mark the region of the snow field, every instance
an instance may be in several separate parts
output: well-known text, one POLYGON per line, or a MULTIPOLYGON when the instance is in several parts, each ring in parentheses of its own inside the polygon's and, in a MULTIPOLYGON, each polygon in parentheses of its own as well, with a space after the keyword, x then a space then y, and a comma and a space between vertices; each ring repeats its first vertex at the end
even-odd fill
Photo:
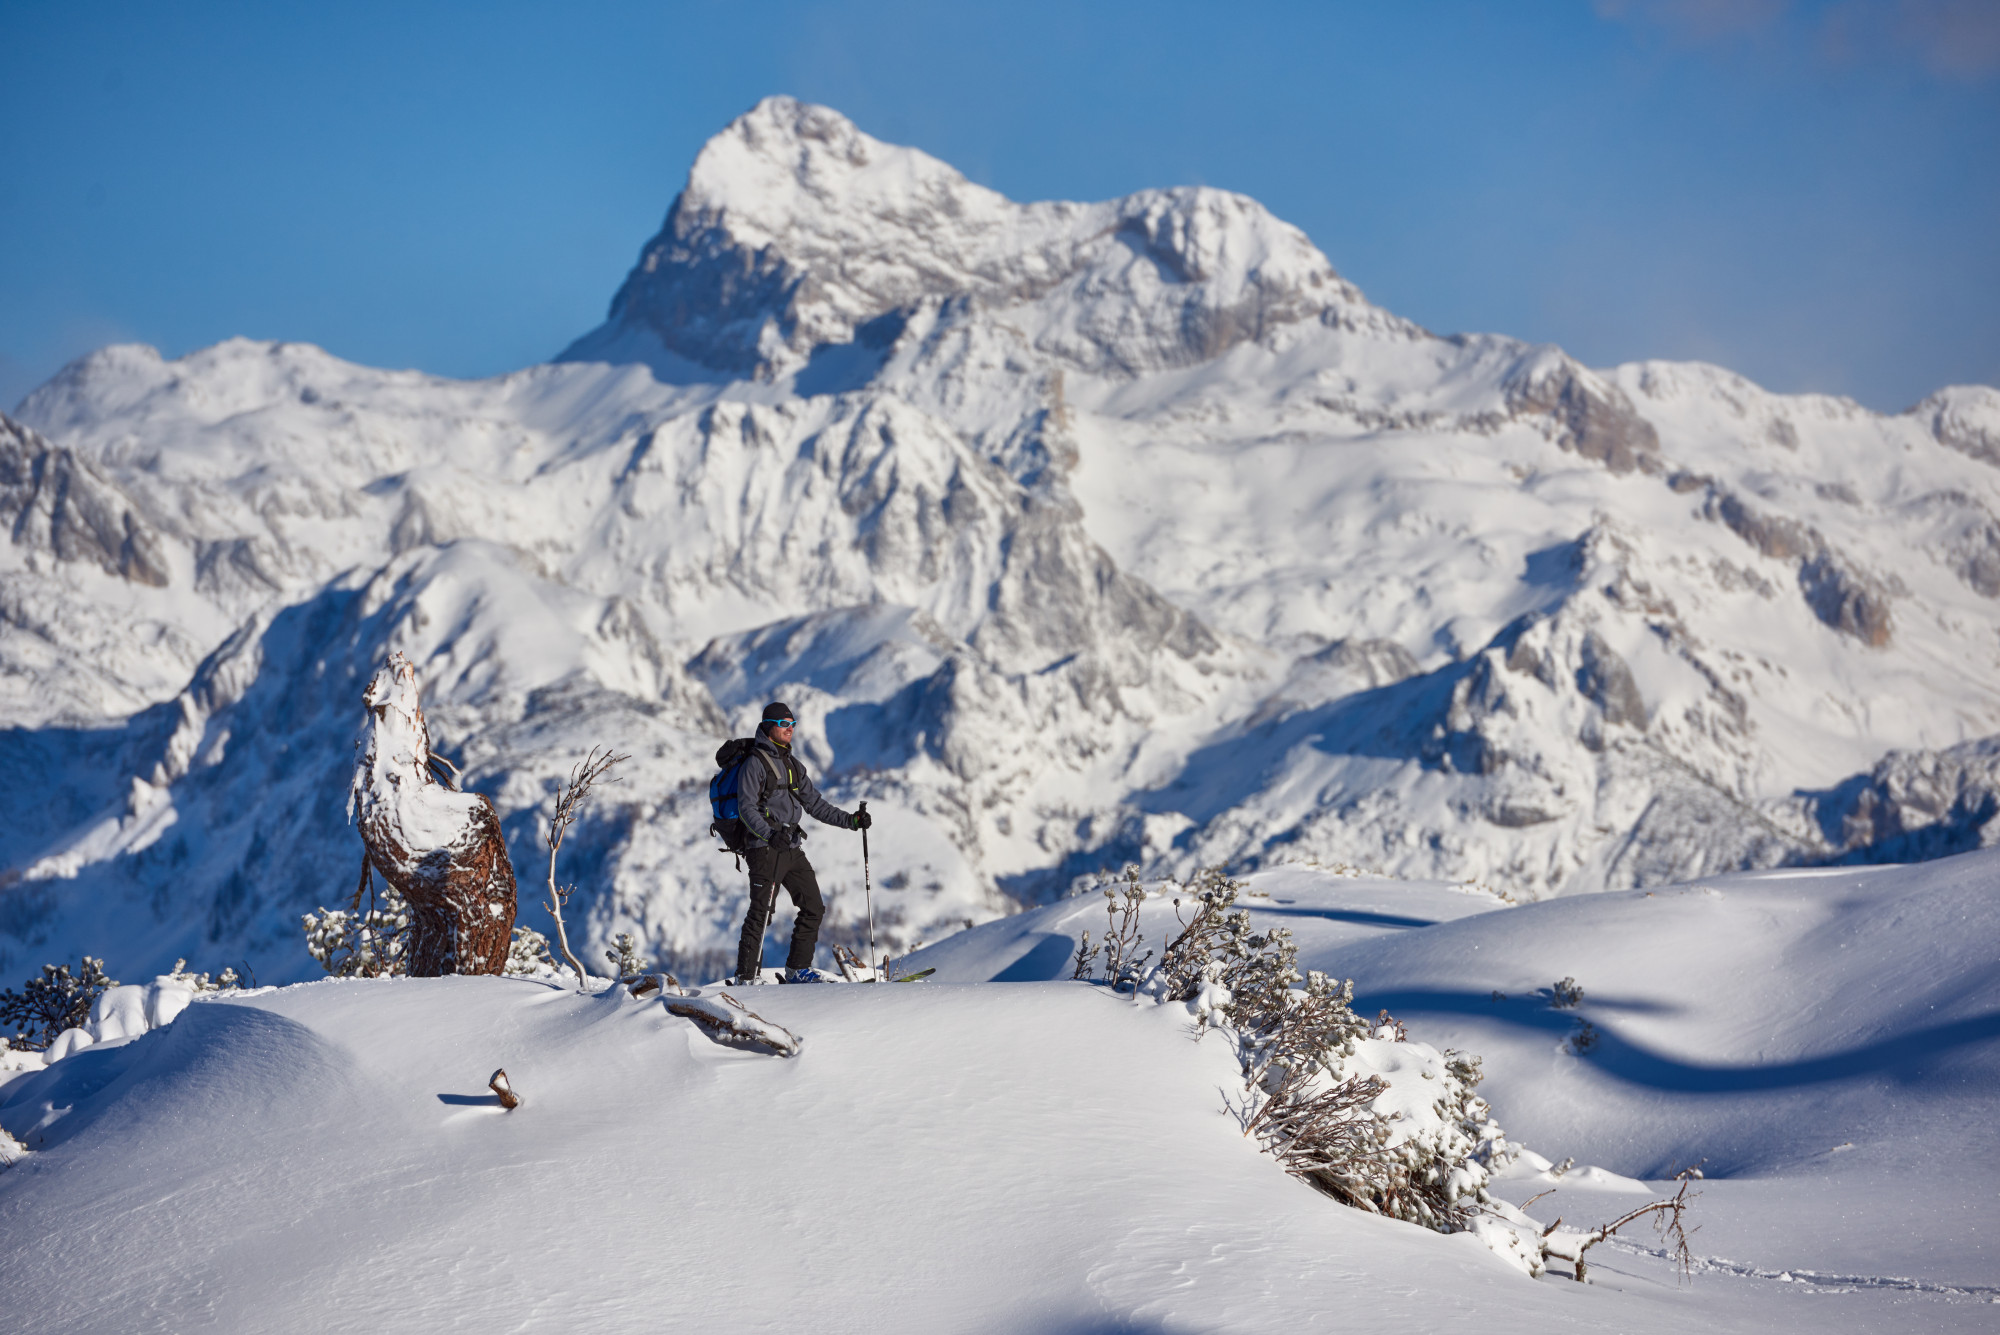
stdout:
MULTIPOLYGON (((1696 1253, 1770 1276, 1792 1272, 1843 1276, 1872 1303, 1933 1288, 2000 1297, 2000 1215, 1991 1123, 2000 1083, 2000 851, 1905 867, 1820 869, 1733 875, 1684 886, 1566 898, 1508 909, 1478 891, 1287 867, 1253 875, 1241 901, 1258 927, 1288 926, 1300 944, 1300 966, 1356 979, 1356 1012, 1388 1008, 1421 1041, 1482 1056, 1483 1094, 1510 1138, 1551 1159, 1572 1156, 1611 1175, 1657 1180, 1698 1161, 1709 1175, 1694 1213, 1696 1253), (1552 1007, 1552 984, 1571 977, 1585 990, 1575 1008, 1552 1007), (1582 1053, 1574 1046, 1586 1022, 1596 1037, 1582 1053)), ((1103 898, 1087 895, 964 932, 910 958, 945 979, 1066 977, 1077 932, 1103 932, 1103 898)), ((1581 1168, 1554 1180, 1522 1165, 1496 1185, 1513 1201, 1555 1187, 1532 1213, 1584 1226, 1612 1217, 1635 1197, 1588 1197, 1606 1182, 1581 1168)), ((1176 927, 1165 896, 1145 908, 1146 941, 1157 948, 1176 927)), ((1695 1287, 1710 1288, 1735 1272, 1715 1269, 1695 1287)), ((1602 1265, 1611 1242, 1590 1253, 1602 1265)))
MULTIPOLYGON (((767 988, 752 993, 754 1010, 807 1036, 804 1054, 791 1062, 720 1049, 653 1003, 483 978, 325 982, 192 1007, 169 1029, 81 1052, 45 1072, 35 1101, 73 1109, 30 1137, 40 1148, 0 1180, 0 1312, 33 1331, 556 1329, 582 1318, 612 1328, 932 1330, 1299 1329, 1333 1309, 1406 1327, 1432 1317, 1512 1329, 1589 1329, 1612 1292, 1537 1290, 1468 1238, 1445 1238, 1331 1205, 1258 1153, 1226 1111, 1236 1067, 1222 1041, 1193 1042, 1185 1008, 1140 1006, 1086 985, 767 988), (492 1068, 504 1065, 525 1106, 504 1114, 484 1088, 492 1068)), ((18 1089, 6 1090, 10 1126, 21 1120, 18 1089)))
MULTIPOLYGON (((1260 924, 1292 926, 1305 964, 1361 977, 1357 1010, 1387 1003, 1421 1041, 1482 1053, 1495 1117, 1532 1151, 1497 1185, 1516 1201, 1552 1188, 1532 1212, 1588 1228, 1645 1200, 1631 1181, 1706 1156, 1713 1173, 1693 1211, 1701 1269, 1681 1288, 1644 1229, 1591 1251, 1593 1285, 1526 1280, 1469 1236, 1447 1237, 1338 1206, 1294 1180, 1239 1133, 1240 1077, 1223 1034, 1198 1040, 1190 1011, 1058 980, 994 986, 993 977, 1068 974, 1051 943, 1102 920, 1101 898, 1075 900, 964 932, 907 960, 940 972, 919 985, 760 988, 741 994, 760 1015, 804 1036, 803 1055, 788 1061, 719 1048, 652 1001, 501 978, 321 982, 190 1004, 168 1028, 103 1041, 0 1087, 0 1123, 34 1151, 0 1175, 0 1314, 24 1331, 544 1329, 574 1324, 883 1330, 1766 1330, 1989 1329, 1999 1286, 1988 1118, 2000 1080, 1992 956, 2000 853, 1820 877, 1778 874, 1509 908, 1473 888, 1388 882, 1297 867, 1257 875, 1243 901, 1260 924), (1575 976, 1583 1001, 1555 1011, 1534 981, 1575 976), (499 1066, 527 1103, 504 1114, 484 1086, 499 1066), (1581 1055, 1567 1048, 1585 1018, 1601 1038, 1581 1055), (1668 1088, 1660 1070, 1701 1073, 1668 1088), (1599 1164, 1552 1172, 1567 1155, 1599 1164)), ((1172 910, 1148 904, 1148 943, 1160 944, 1172 910)))

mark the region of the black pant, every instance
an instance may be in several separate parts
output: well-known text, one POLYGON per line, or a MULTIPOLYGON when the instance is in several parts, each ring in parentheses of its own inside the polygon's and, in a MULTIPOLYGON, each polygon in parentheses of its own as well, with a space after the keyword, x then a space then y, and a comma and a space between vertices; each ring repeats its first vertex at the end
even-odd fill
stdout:
POLYGON ((750 850, 744 854, 750 878, 750 905, 739 943, 737 976, 748 977, 760 970, 763 938, 775 908, 777 887, 783 886, 798 910, 787 959, 787 969, 803 969, 812 965, 819 929, 826 910, 812 867, 801 849, 768 847, 750 850))

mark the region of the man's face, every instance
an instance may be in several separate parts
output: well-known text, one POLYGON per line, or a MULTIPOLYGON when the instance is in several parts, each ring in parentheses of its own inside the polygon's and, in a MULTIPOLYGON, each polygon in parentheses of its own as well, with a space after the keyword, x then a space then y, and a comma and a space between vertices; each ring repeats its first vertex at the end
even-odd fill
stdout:
POLYGON ((773 721, 770 731, 771 736, 776 743, 789 746, 792 742, 796 720, 788 719, 773 721))

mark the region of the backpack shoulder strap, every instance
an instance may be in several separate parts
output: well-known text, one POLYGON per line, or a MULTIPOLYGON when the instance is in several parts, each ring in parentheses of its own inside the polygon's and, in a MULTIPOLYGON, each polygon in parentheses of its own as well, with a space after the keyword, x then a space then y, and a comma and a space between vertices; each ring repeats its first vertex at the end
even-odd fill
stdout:
MULTIPOLYGON (((788 781, 787 773, 781 772, 777 758, 761 748, 755 748, 754 753, 765 765, 775 783, 788 790, 795 790, 795 781, 788 781)), ((789 771, 791 765, 787 762, 785 769, 789 771)))

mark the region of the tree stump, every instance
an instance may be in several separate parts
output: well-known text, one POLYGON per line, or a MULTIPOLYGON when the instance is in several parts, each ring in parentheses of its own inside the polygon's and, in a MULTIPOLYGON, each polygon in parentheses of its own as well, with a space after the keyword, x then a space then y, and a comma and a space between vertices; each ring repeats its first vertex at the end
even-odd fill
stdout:
POLYGON ((410 903, 412 932, 406 958, 411 976, 502 973, 507 958, 516 912, 515 878, 494 807, 486 795, 459 791, 438 776, 447 763, 433 760, 413 663, 396 652, 363 693, 372 718, 351 791, 351 803, 370 864, 410 903))

